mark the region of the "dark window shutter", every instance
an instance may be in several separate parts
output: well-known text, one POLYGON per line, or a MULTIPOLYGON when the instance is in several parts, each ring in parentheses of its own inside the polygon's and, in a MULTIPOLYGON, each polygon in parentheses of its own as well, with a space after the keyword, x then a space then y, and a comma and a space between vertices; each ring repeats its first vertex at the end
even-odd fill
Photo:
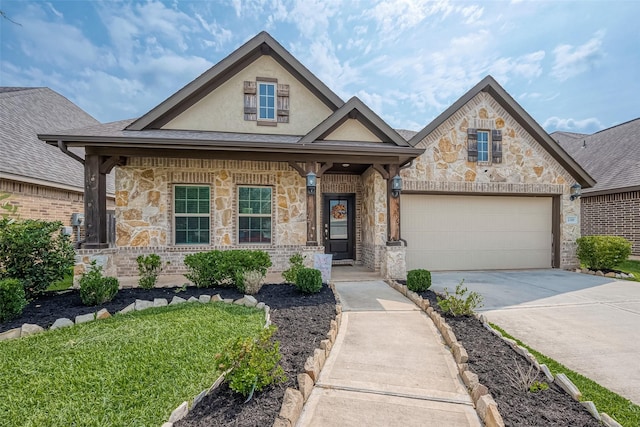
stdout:
POLYGON ((468 162, 477 162, 478 157, 477 138, 477 129, 468 128, 467 132, 468 136, 468 162))
POLYGON ((244 81, 244 121, 257 121, 257 86, 255 81, 244 81))
POLYGON ((289 123, 289 84, 277 84, 277 123, 289 123))
POLYGON ((502 135, 501 130, 492 130, 492 163, 502 163, 502 135))

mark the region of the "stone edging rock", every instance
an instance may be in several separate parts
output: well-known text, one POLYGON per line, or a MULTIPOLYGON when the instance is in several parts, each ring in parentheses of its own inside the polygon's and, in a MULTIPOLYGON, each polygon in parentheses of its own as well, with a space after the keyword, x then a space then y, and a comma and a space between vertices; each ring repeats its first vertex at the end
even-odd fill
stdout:
POLYGON ((576 268, 574 271, 577 273, 581 273, 590 275, 594 275, 602 277, 621 279, 635 279, 634 273, 620 273, 610 272, 606 274, 599 270, 596 271, 585 268, 585 269, 576 268))
POLYGON ((487 387, 479 382, 478 375, 472 372, 467 364, 468 358, 467 352, 462 345, 457 339, 451 327, 445 322, 444 318, 431 307, 429 301, 422 298, 422 296, 408 289, 406 285, 403 285, 395 281, 387 281, 387 284, 405 296, 425 312, 431 319, 454 356, 460 377, 468 389, 478 415, 487 427, 504 427, 505 424, 499 412, 495 401, 489 392, 487 387))
POLYGON ((336 308, 336 316, 335 320, 331 320, 329 332, 327 334, 327 339, 320 341, 320 347, 315 349, 313 356, 308 357, 304 366, 304 372, 297 375, 298 387, 297 389, 290 387, 286 389, 281 409, 272 427, 290 427, 295 425, 301 414, 304 405, 307 401, 312 391, 315 384, 318 380, 320 373, 334 345, 341 322, 342 310, 338 295, 332 282, 330 286, 337 301, 336 308))
MULTIPOLYGON (((389 285, 408 298, 429 315, 451 350, 458 367, 461 378, 470 391, 470 394, 476 408, 477 413, 487 426, 503 427, 505 424, 497 409, 497 405, 487 388, 478 381, 478 376, 470 370, 467 363, 468 355, 461 343, 457 341, 452 329, 445 321, 443 317, 430 306, 430 302, 424 299, 418 294, 409 290, 406 286, 393 281, 387 281, 389 285)), ((535 357, 525 348, 517 344, 514 340, 504 337, 501 333, 490 326, 484 315, 476 314, 476 318, 482 323, 483 327, 504 341, 515 351, 521 355, 533 365, 544 373, 549 382, 554 382, 575 400, 581 403, 594 418, 608 427, 623 427, 605 413, 598 413, 594 403, 590 401, 580 402, 581 393, 575 385, 563 374, 558 374, 555 378, 545 364, 540 364, 535 357)))

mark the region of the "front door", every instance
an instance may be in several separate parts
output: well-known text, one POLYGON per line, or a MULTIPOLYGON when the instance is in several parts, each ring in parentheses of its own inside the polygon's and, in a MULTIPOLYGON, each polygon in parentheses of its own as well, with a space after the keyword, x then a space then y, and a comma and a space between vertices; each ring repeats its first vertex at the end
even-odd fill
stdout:
POLYGON ((325 194, 323 206, 323 236, 325 249, 325 253, 332 254, 334 260, 350 259, 354 259, 355 213, 355 194, 325 194))

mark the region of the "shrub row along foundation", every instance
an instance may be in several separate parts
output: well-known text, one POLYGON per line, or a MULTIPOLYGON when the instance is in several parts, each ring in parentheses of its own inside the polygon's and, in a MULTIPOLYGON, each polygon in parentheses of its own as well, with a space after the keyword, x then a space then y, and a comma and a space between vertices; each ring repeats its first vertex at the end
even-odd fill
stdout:
POLYGON ((468 359, 468 354, 460 342, 458 342, 452 329, 445 321, 443 317, 430 306, 430 302, 418 294, 409 290, 406 286, 394 281, 387 281, 389 285, 412 301, 429 316, 441 334, 444 341, 450 349, 454 357, 460 375, 469 392, 479 416, 483 421, 487 427, 504 427, 505 424, 499 412, 495 401, 489 392, 487 387, 479 382, 478 376, 470 370, 467 363, 468 359))
MULTIPOLYGON (((286 389, 281 409, 272 427, 290 427, 295 426, 297 421, 301 414, 304 405, 307 401, 311 393, 316 382, 318 381, 320 373, 334 345, 341 322, 342 312, 342 307, 338 301, 336 308, 336 319, 331 321, 331 325, 326 339, 320 342, 320 348, 314 349, 314 354, 307 359, 304 366, 304 372, 297 375, 298 385, 298 389, 290 388, 286 389)), ((332 283, 331 288, 335 297, 339 302, 339 298, 332 283)))

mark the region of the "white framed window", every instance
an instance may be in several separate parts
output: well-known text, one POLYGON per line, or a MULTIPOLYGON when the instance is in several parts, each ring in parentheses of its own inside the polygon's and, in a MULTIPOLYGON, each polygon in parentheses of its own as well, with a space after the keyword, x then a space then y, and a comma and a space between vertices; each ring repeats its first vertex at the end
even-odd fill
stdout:
POLYGON ((259 103, 258 108, 258 120, 269 121, 276 121, 276 101, 277 91, 276 83, 258 81, 258 99, 259 103))
POLYGON ((199 185, 174 185, 174 204, 173 208, 174 218, 174 243, 177 245, 206 244, 210 244, 210 187, 199 185))
POLYGON ((238 186, 238 244, 272 244, 272 187, 245 186, 238 186))
POLYGON ((477 162, 489 162, 489 131, 482 131, 478 130, 477 133, 477 162))

